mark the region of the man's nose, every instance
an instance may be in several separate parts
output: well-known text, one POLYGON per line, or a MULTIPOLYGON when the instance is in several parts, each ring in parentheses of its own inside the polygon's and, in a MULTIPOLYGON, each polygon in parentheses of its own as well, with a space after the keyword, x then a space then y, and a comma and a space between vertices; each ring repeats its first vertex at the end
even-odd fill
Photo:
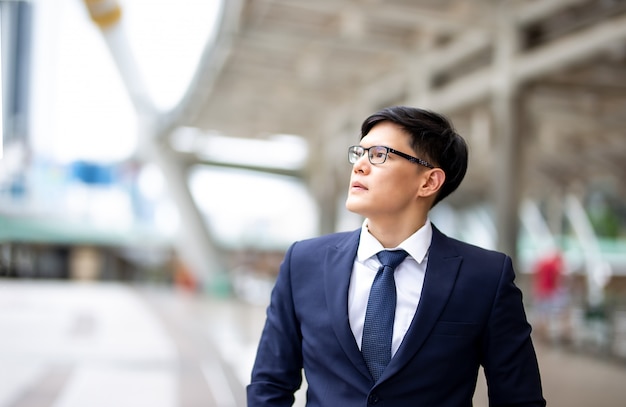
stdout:
POLYGON ((364 154, 359 158, 357 160, 353 165, 353 171, 358 172, 366 172, 371 164, 370 165, 369 159, 367 154, 368 153, 364 154))

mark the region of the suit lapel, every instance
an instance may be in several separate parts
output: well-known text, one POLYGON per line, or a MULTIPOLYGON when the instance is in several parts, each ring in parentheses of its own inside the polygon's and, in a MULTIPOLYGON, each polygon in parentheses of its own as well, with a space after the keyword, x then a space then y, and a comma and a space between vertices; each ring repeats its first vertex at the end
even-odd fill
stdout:
POLYGON ((344 352, 351 361, 364 376, 369 378, 370 375, 353 335, 350 325, 348 313, 348 294, 351 274, 359 240, 360 229, 349 234, 346 239, 335 246, 328 247, 324 263, 325 292, 334 332, 344 352))
POLYGON ((448 242, 448 238, 433 226, 433 238, 428 256, 428 263, 423 287, 419 304, 415 315, 400 347, 383 374, 382 379, 395 373, 405 365, 421 347, 426 339, 430 334, 452 291, 460 266, 462 258, 451 249, 448 242))

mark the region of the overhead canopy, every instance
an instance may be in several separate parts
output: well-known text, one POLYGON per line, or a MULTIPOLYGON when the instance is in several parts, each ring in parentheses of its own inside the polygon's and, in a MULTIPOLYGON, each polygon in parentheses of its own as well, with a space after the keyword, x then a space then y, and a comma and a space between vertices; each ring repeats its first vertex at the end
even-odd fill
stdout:
POLYGON ((503 2, 447 0, 391 1, 268 0, 225 1, 222 23, 215 45, 208 49, 195 81, 176 116, 176 123, 233 137, 261 138, 278 133, 302 135, 313 146, 326 148, 328 160, 343 159, 344 148, 357 139, 360 121, 374 110, 390 104, 413 104, 450 114, 462 135, 469 139, 474 157, 464 191, 484 198, 494 163, 489 156, 499 134, 495 134, 489 101, 505 79, 518 92, 522 108, 523 144, 528 151, 524 166, 527 191, 548 190, 558 184, 615 176, 620 180, 626 170, 622 162, 626 149, 626 137, 622 134, 626 124, 626 6, 624 2, 568 0, 544 0, 503 2), (506 57, 509 74, 503 79, 497 72, 502 66, 498 42, 504 36, 502 18, 506 18, 517 48, 506 57))

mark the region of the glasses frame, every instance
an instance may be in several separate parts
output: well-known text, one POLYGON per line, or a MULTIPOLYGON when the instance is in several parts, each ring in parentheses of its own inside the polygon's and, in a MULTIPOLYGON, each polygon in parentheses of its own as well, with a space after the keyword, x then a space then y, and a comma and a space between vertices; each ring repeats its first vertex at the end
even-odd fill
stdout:
POLYGON ((436 168, 433 165, 426 161, 416 157, 407 154, 386 146, 372 146, 367 148, 357 145, 348 147, 348 159, 351 164, 356 163, 356 159, 353 163, 350 158, 351 158, 352 154, 358 156, 357 160, 363 156, 367 151, 367 155, 369 162, 373 165, 385 164, 388 154, 393 153, 413 163, 421 165, 430 169, 436 168), (372 158, 368 151, 373 148, 381 148, 385 149, 385 154, 384 158, 381 163, 376 163, 372 162, 372 158), (354 151, 358 151, 359 149, 364 151, 360 154, 353 153, 354 151))

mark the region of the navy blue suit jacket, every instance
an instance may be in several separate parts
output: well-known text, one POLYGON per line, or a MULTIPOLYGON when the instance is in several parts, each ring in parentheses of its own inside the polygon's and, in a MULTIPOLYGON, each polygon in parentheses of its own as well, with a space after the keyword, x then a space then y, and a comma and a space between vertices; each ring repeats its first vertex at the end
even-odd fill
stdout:
POLYGON ((292 406, 294 393, 301 385, 303 368, 307 382, 307 406, 348 407, 369 405, 407 407, 411 406, 454 407, 471 406, 480 364, 484 367, 491 406, 544 406, 538 366, 520 291, 514 284, 514 273, 510 258, 501 253, 486 250, 449 238, 433 227, 433 235, 420 303, 409 329, 399 349, 377 383, 372 379, 350 328, 348 314, 348 288, 361 230, 334 234, 295 243, 287 251, 274 287, 247 394, 249 407, 292 406))

